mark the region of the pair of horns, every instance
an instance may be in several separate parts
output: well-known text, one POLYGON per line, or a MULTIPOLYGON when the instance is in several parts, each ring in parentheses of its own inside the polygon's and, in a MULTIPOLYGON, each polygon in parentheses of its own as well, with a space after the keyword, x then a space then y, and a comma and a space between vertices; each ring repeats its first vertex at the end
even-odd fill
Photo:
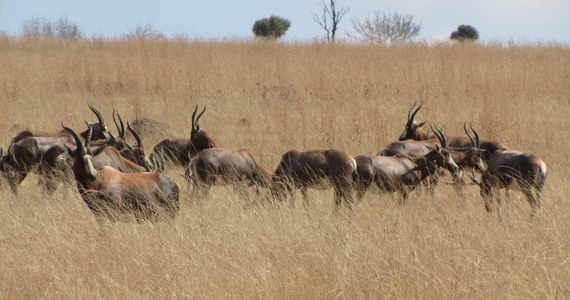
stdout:
POLYGON ((467 126, 467 122, 464 122, 464 130, 471 142, 475 148, 479 148, 480 144, 480 140, 479 136, 477 132, 473 127, 470 121, 470 124, 469 122, 470 128, 473 132, 475 136, 475 139, 472 137, 468 131, 467 126))
POLYGON ((86 123, 89 129, 87 137, 84 144, 81 141, 81 140, 77 134, 71 128, 67 127, 62 123, 62 125, 63 129, 69 133, 74 139, 77 149, 82 150, 84 147, 87 148, 92 137, 93 129, 92 125, 87 122, 86 123))
MULTIPOLYGON (((119 138, 124 139, 125 137, 125 127, 121 117, 120 116, 119 112, 115 109, 113 109, 113 119, 119 133, 119 138), (119 121, 118 123, 116 117, 115 119, 115 114, 116 114, 119 121)), ((131 126, 129 121, 127 121, 127 128, 131 134, 132 134, 135 139, 137 144, 135 147, 141 147, 142 145, 142 141, 140 136, 131 126)))
POLYGON ((423 104, 423 100, 418 107, 414 110, 415 107, 417 103, 417 100, 408 112, 408 118, 407 125, 411 125, 414 121, 415 116, 417 113, 421 108, 423 104), (413 113, 412 114, 412 109, 413 111, 414 109, 413 113))
POLYGON ((194 111, 192 115, 192 125, 193 129, 198 127, 198 124, 199 120, 204 113, 206 109, 206 105, 205 105, 203 110, 199 113, 197 117, 195 117, 198 109, 198 106, 197 103, 194 111))
POLYGON ((439 140, 441 144, 442 147, 445 148, 447 147, 447 143, 445 137, 441 128, 436 125, 429 124, 431 129, 439 140))

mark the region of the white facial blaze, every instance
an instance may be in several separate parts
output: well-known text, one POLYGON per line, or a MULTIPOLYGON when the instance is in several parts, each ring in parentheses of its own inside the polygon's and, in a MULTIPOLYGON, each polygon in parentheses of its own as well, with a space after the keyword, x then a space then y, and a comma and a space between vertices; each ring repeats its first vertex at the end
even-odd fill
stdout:
POLYGON ((448 162, 448 164, 454 169, 458 169, 458 166, 450 155, 447 156, 448 162))
POLYGON ((88 155, 84 155, 83 157, 85 169, 86 174, 91 177, 96 179, 97 173, 93 165, 91 160, 92 158, 92 156, 88 155))

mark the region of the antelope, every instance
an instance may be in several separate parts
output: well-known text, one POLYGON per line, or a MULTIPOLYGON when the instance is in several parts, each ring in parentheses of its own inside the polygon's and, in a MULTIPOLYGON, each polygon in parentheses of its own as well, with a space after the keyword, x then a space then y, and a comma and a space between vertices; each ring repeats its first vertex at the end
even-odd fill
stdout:
POLYGON ((119 122, 115 119, 115 109, 113 112, 113 119, 117 128, 119 135, 118 139, 111 134, 111 140, 107 142, 107 145, 115 147, 116 149, 120 151, 121 156, 135 163, 140 166, 144 167, 146 171, 150 171, 152 167, 152 163, 150 161, 146 156, 140 135, 131 127, 130 122, 127 121, 127 128, 135 140, 137 144, 133 146, 125 141, 125 127, 123 122, 118 112, 116 113, 118 118, 119 122))
MULTIPOLYGON (((134 146, 125 141, 125 131, 124 124, 118 112, 117 113, 119 124, 115 118, 115 109, 113 112, 113 118, 119 134, 118 138, 109 132, 111 138, 107 140, 99 140, 96 146, 106 145, 101 154, 93 158, 93 164, 96 169, 105 166, 110 166, 124 173, 135 173, 139 172, 150 171, 150 164, 144 153, 141 139, 137 132, 127 123, 127 127, 138 143, 134 146)), ((55 145, 46 151, 41 157, 37 172, 40 176, 40 184, 44 187, 44 191, 49 195, 53 194, 57 188, 60 182, 71 179, 71 160, 64 145, 55 145)))
MULTIPOLYGON (((64 145, 74 145, 75 142, 70 134, 62 130, 58 134, 50 136, 28 136, 20 139, 9 147, 8 152, 8 156, 5 160, 5 171, 8 183, 13 193, 17 193, 19 184, 25 179, 30 172, 35 171, 39 176, 39 183, 43 186, 46 193, 50 196, 55 191, 60 180, 65 179, 65 172, 69 173, 69 170, 58 156, 66 151, 64 145)), ((97 140, 98 145, 107 144, 122 150, 122 154, 128 157, 135 159, 141 156, 144 158, 144 153, 139 136, 137 140, 137 146, 131 146, 124 141, 124 125, 121 133, 119 125, 115 122, 116 126, 120 133, 120 138, 118 139, 108 131, 99 112, 95 108, 90 105, 90 107, 96 114, 100 120, 99 124, 88 123, 88 126, 95 132, 103 128, 110 138, 97 140)), ((109 148, 104 156, 108 162, 102 162, 101 165, 107 164, 130 172, 134 172, 145 171, 135 167, 137 166, 128 162, 117 153, 109 153, 114 150, 109 148)), ((150 166, 147 160, 137 161, 148 170, 150 166)), ((130 129, 135 137, 139 135, 131 129, 130 129)), ((86 136, 90 129, 82 133, 86 136)), ((105 135, 99 135, 100 138, 105 135)), ((98 159, 102 161, 105 159, 98 159)))
POLYGON ((267 187, 269 182, 270 175, 254 158, 248 150, 237 150, 221 148, 211 148, 202 150, 193 157, 188 166, 185 174, 187 178, 193 182, 195 187, 192 193, 192 197, 201 200, 206 197, 211 187, 217 185, 233 185, 240 193, 243 198, 248 199, 245 191, 245 187, 250 187, 255 185, 257 194, 259 197, 259 187, 267 187))
POLYGON ((206 109, 206 106, 195 118, 198 108, 197 104, 192 116, 192 128, 189 140, 180 138, 172 139, 166 139, 157 144, 154 148, 150 156, 151 161, 157 171, 162 173, 164 170, 164 164, 166 160, 173 162, 179 166, 186 167, 190 161, 190 158, 203 149, 214 148, 218 147, 217 143, 208 133, 208 132, 200 128, 199 121, 206 109))
POLYGON ((480 194, 484 200, 486 210, 490 213, 493 209, 493 199, 496 195, 498 207, 498 215, 501 219, 501 199, 498 190, 512 186, 516 184, 521 190, 525 196, 531 207, 531 217, 533 217, 542 206, 541 197, 547 174, 547 166, 536 154, 510 150, 499 150, 493 154, 489 162, 487 170, 483 173, 480 181, 476 179, 474 172, 471 177, 472 181, 480 187, 480 194))
POLYGON ((325 150, 311 150, 302 152, 297 150, 290 150, 283 155, 281 160, 272 177, 271 184, 271 194, 275 199, 280 200, 287 196, 291 196, 291 206, 294 206, 294 189, 300 189, 303 199, 305 209, 308 209, 308 196, 307 192, 308 188, 321 189, 328 189, 332 187, 335 192, 335 210, 337 210, 344 201, 352 210, 353 198, 351 185, 352 179, 352 175, 356 170, 356 162, 353 157, 343 151, 332 149, 325 150))
MULTIPOLYGON (((72 142, 74 142, 66 131, 62 130, 55 132, 37 131, 25 130, 22 131, 12 138, 10 146, 18 142, 27 137, 45 137, 47 138, 51 137, 58 141, 61 139, 72 142)), ((101 114, 92 104, 87 104, 91 110, 96 116, 98 120, 98 123, 90 123, 93 127, 93 134, 92 139, 95 140, 106 139, 110 138, 109 133, 103 118, 101 114)), ((80 136, 85 139, 88 133, 88 130, 80 133, 80 136)))
MULTIPOLYGON (((417 102, 415 102, 408 112, 408 118, 404 130, 400 136, 399 141, 413 140, 414 141, 434 141, 434 137, 429 135, 427 131, 423 127, 426 122, 417 123, 414 119, 416 115, 423 105, 423 102, 415 109, 417 102)), ((499 150, 507 150, 507 147, 503 143, 491 140, 481 140, 479 146, 480 149, 487 150, 482 155, 483 160, 487 162, 494 151, 499 150)), ((467 136, 448 136, 449 147, 454 148, 474 147, 475 146, 472 142, 472 139, 467 136)))
POLYGON ((439 128, 438 132, 434 131, 441 145, 437 144, 432 147, 428 145, 422 145, 428 152, 421 156, 417 157, 401 154, 393 156, 367 155, 362 155, 355 157, 357 164, 357 170, 353 175, 353 181, 356 191, 356 196, 357 202, 361 200, 366 192, 373 183, 382 191, 393 192, 399 191, 402 196, 399 204, 405 204, 408 198, 408 194, 423 180, 429 176, 435 174, 440 169, 446 168, 450 173, 455 174, 458 168, 447 146, 446 138, 439 128))
POLYGON ((77 187, 82 198, 100 223, 103 217, 114 222, 116 216, 127 215, 134 215, 137 220, 149 219, 154 220, 163 213, 170 219, 174 219, 180 208, 178 184, 168 177, 162 174, 154 172, 132 173, 124 173, 112 167, 106 166, 96 169, 93 164, 93 157, 101 153, 107 147, 104 145, 92 151, 89 147, 91 137, 89 133, 83 145, 78 135, 71 129, 62 125, 63 129, 71 134, 75 141, 76 149, 72 150, 69 146, 65 145, 72 161, 72 168, 77 187))

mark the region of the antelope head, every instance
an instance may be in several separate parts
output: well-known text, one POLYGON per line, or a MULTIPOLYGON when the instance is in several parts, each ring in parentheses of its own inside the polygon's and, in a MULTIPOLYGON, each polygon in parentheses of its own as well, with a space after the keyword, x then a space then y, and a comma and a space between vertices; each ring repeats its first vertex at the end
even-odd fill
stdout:
POLYGON ((473 127, 470 122, 470 130, 474 133, 474 137, 470 134, 467 128, 466 121, 464 124, 464 130, 467 135, 472 143, 473 147, 470 148, 466 154, 469 160, 469 165, 473 166, 483 172, 486 168, 483 162, 482 156, 485 151, 484 149, 480 149, 480 140, 479 136, 477 132, 473 127))
MULTIPOLYGON (((444 135, 442 129, 436 126, 435 127, 430 124, 431 129, 438 139, 441 145, 442 146, 436 145, 432 150, 432 151, 425 155, 426 160, 431 164, 440 167, 448 169, 451 174, 455 174, 459 168, 451 156, 450 152, 447 148, 447 142, 444 135)), ((430 147, 426 146, 427 147, 431 149, 430 147)))
POLYGON ((127 142, 125 136, 125 127, 121 117, 117 110, 113 110, 113 119, 120 137, 118 139, 111 134, 111 140, 108 145, 114 146, 118 150, 120 151, 121 156, 135 163, 140 166, 144 167, 146 171, 150 171, 152 165, 146 157, 142 143, 140 135, 132 128, 129 122, 127 122, 127 128, 133 136, 136 141, 136 145, 134 146, 127 142))
MULTIPOLYGON (((94 123, 88 122, 88 126, 92 127, 93 128, 92 137, 93 140, 110 139, 110 132, 109 132, 105 123, 104 119, 101 114, 93 105, 89 103, 88 105, 91 110, 96 116, 98 120, 98 123, 94 123)), ((81 136, 85 139, 87 136, 87 131, 81 133, 81 136)))
POLYGON ((73 150, 66 144, 64 144, 73 162, 73 169, 76 179, 80 182, 84 183, 96 180, 97 176, 97 172, 92 163, 92 157, 102 153, 106 145, 101 146, 92 152, 88 147, 92 137, 93 132, 93 128, 88 122, 87 124, 89 128, 87 136, 84 144, 79 137, 71 128, 67 127, 62 124, 63 129, 69 133, 74 139, 77 148, 73 150))
POLYGON ((146 171, 150 171, 152 168, 152 164, 146 156, 140 135, 132 128, 129 122, 127 122, 127 128, 134 138, 136 142, 136 146, 131 146, 129 143, 125 142, 125 144, 129 150, 125 157, 133 161, 139 165, 144 167, 146 171))
POLYGON ((408 114, 407 122, 404 130, 398 139, 401 141, 411 139, 419 141, 420 140, 425 140, 429 139, 428 133, 422 127, 427 122, 418 123, 414 121, 415 116, 421 108, 423 104, 422 102, 416 109, 415 107, 417 103, 416 101, 409 111, 408 114))
POLYGON ((199 120, 205 111, 206 109, 206 105, 205 105, 203 110, 199 113, 197 117, 196 118, 197 109, 198 111, 198 106, 197 103, 194 111, 192 115, 192 126, 190 140, 194 140, 197 137, 201 130, 199 124, 199 120))

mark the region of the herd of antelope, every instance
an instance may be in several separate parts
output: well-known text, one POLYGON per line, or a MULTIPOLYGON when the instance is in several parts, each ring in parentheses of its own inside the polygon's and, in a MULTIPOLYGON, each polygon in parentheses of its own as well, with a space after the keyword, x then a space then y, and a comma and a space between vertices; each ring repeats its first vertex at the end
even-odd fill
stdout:
POLYGON ((491 212, 496 198, 500 217, 501 199, 497 190, 518 186, 530 204, 532 216, 541 208, 541 194, 546 176, 546 165, 537 155, 508 149, 502 142, 481 139, 473 126, 464 124, 465 136, 446 136, 438 126, 430 124, 431 133, 424 128, 425 122, 417 123, 414 118, 423 105, 414 103, 409 112, 405 128, 398 141, 388 144, 375 155, 361 155, 354 157, 344 151, 333 149, 301 151, 291 150, 284 154, 272 175, 260 165, 249 151, 221 148, 208 132, 200 128, 199 121, 205 112, 206 107, 197 115, 198 105, 193 112, 190 139, 165 139, 155 146, 149 158, 145 154, 141 136, 127 123, 127 128, 137 143, 133 146, 125 140, 125 124, 117 111, 113 110, 113 119, 118 132, 118 137, 109 131, 101 114, 94 106, 88 105, 97 118, 97 123, 86 123, 87 128, 79 134, 62 124, 62 131, 52 132, 24 130, 13 137, 5 154, 0 147, 0 175, 13 193, 17 193, 20 184, 30 172, 37 174, 40 183, 47 195, 53 194, 61 183, 75 181, 79 194, 98 220, 108 219, 115 220, 121 216, 133 216, 138 220, 162 218, 173 219, 180 210, 179 185, 171 178, 163 174, 167 166, 179 166, 186 169, 184 176, 192 190, 190 199, 200 201, 206 198, 211 186, 233 184, 245 199, 247 187, 255 187, 259 201, 281 202, 288 197, 293 205, 295 190, 301 190, 304 206, 308 206, 307 189, 334 189, 335 209, 346 203, 351 210, 355 202, 360 200, 371 187, 384 192, 398 192, 401 197, 400 203, 405 204, 411 191, 421 184, 435 187, 442 172, 450 172, 459 192, 466 183, 462 176, 465 170, 471 170, 471 183, 478 185, 487 211, 491 212), (260 196, 260 188, 268 191, 265 197, 260 196), (476 170, 481 174, 478 180, 476 170))

